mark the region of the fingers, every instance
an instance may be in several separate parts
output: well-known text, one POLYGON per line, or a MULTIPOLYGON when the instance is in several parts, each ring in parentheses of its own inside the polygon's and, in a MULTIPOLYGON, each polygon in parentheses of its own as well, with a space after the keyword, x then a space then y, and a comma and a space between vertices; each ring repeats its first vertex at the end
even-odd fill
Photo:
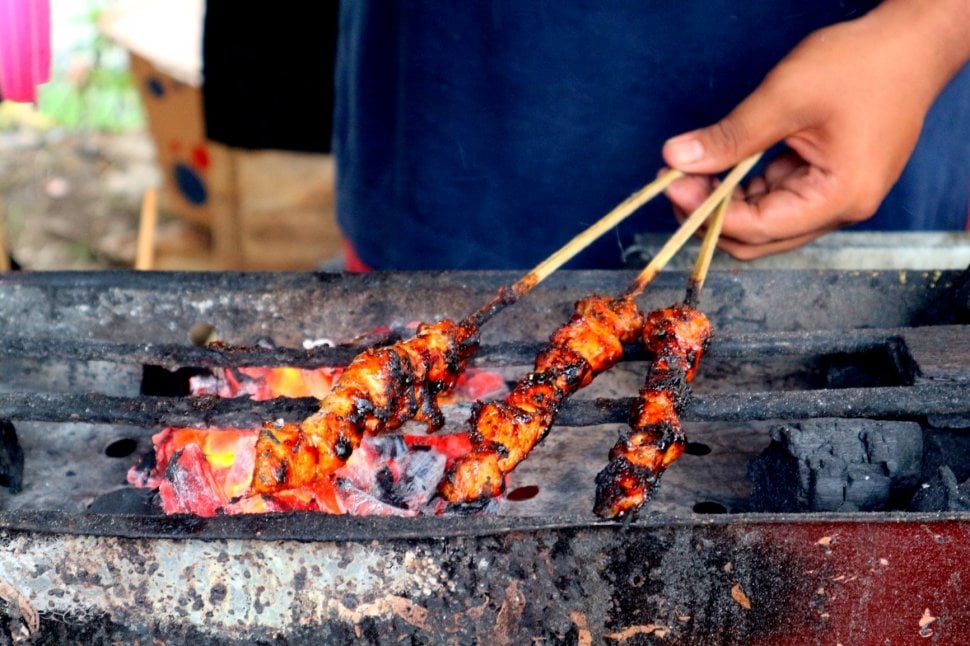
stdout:
POLYGON ((682 215, 690 212, 699 207, 715 188, 714 178, 710 176, 698 175, 690 175, 677 180, 668 187, 666 194, 673 204, 678 214, 682 215))
MULTIPOLYGON (((794 248, 841 226, 850 221, 835 176, 807 164, 794 154, 785 153, 774 160, 765 169, 764 174, 749 181, 746 187, 735 189, 734 199, 726 214, 722 231, 722 248, 737 257, 753 258, 794 248)), ((689 175, 677 181, 668 188, 667 194, 674 205, 676 213, 681 216, 694 210, 704 201, 717 184, 717 179, 703 175, 689 175)))
POLYGON ((836 179, 814 167, 800 166, 791 169, 790 173, 770 182, 765 178, 766 191, 759 193, 750 190, 745 200, 735 200, 726 215, 723 227, 723 236, 746 244, 761 245, 779 241, 801 238, 818 231, 826 232, 843 225, 849 221, 837 194, 836 179))
POLYGON ((774 159, 765 168, 765 173, 764 178, 767 183, 769 191, 771 190, 801 167, 806 163, 796 154, 790 151, 786 151, 774 159))

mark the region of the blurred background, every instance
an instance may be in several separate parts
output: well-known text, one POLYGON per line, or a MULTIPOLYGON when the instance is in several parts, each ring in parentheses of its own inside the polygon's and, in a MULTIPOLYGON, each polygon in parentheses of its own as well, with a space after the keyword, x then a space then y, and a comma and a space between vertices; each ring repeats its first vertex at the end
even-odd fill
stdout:
POLYGON ((151 240, 151 269, 200 270, 312 270, 340 252, 333 216, 332 163, 327 154, 232 148, 207 140, 203 115, 201 46, 205 6, 203 0, 51 0, 52 80, 39 88, 37 105, 0 102, 0 220, 4 224, 7 250, 15 263, 28 270, 72 270, 130 268, 135 263, 139 230, 151 240), (142 205, 148 190, 157 189, 157 224, 146 218, 142 205))
MULTIPOLYGON (((164 270, 305 270, 341 268, 341 244, 334 217, 333 165, 329 150, 337 2, 315 5, 313 11, 325 16, 321 22, 294 20, 290 12, 244 11, 231 0, 51 0, 52 79, 40 87, 36 105, 0 101, 0 250, 6 249, 15 265, 27 270, 85 270, 135 267, 164 270), (154 190, 158 200, 145 200, 154 190)), ((965 268, 970 254, 970 234, 959 232, 837 232, 790 253, 761 259, 744 267, 855 269, 928 269, 965 268)), ((666 235, 643 234, 635 250, 646 261, 666 240, 666 235)), ((735 268, 743 265, 719 253, 714 267, 735 268)), ((675 261, 689 262, 692 252, 675 261)))

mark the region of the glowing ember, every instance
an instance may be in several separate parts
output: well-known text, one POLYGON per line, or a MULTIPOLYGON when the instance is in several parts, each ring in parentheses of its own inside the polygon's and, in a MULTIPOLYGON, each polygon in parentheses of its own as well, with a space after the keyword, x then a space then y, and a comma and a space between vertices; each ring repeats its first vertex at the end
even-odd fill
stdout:
POLYGON ((191 455, 196 455, 205 462, 215 488, 226 500, 244 494, 250 486, 254 461, 254 451, 258 432, 254 430, 229 428, 212 431, 188 428, 167 428, 152 438, 155 449, 155 467, 148 472, 136 466, 129 471, 128 481, 138 486, 153 488, 160 487, 178 453, 193 447, 191 455))
POLYGON ((255 444, 258 431, 247 429, 222 429, 206 431, 186 428, 168 428, 153 437, 156 461, 153 467, 135 466, 129 471, 128 481, 136 486, 158 488, 165 513, 190 513, 202 516, 218 514, 259 513, 302 510, 341 514, 370 514, 411 516, 435 511, 426 509, 449 461, 466 453, 471 441, 464 435, 368 437, 343 468, 335 472, 332 478, 307 486, 285 490, 272 495, 248 495, 255 456, 255 444))
MULTIPOLYGON (((423 513, 441 513, 443 506, 430 503, 447 466, 470 451, 471 443, 466 433, 367 437, 344 466, 326 480, 268 495, 250 495, 258 429, 222 428, 211 429, 167 428, 153 437, 154 461, 133 466, 127 480, 135 486, 158 489, 165 513, 190 513, 198 515, 266 513, 302 510, 339 514, 367 514, 411 516, 423 513)), ((254 400, 312 397, 323 399, 343 372, 343 368, 243 367, 230 369, 214 368, 211 375, 192 377, 189 384, 192 395, 246 396, 254 400)), ((502 396, 509 390, 500 374, 469 368, 459 379, 453 391, 439 398, 439 404, 455 404, 502 396)))
POLYGON ((449 403, 483 401, 494 398, 503 397, 508 393, 508 387, 501 375, 497 373, 469 367, 459 378, 453 390, 449 395, 439 396, 439 404, 449 403))
POLYGON ((257 401, 269 400, 278 397, 294 398, 311 397, 320 399, 326 396, 342 372, 342 368, 328 368, 306 369, 287 367, 241 367, 233 369, 213 368, 211 376, 198 376, 190 378, 190 392, 195 395, 213 395, 229 398, 245 396, 257 401))
POLYGON ((211 516, 218 512, 227 502, 201 449, 198 444, 191 444, 173 454, 173 460, 168 464, 171 468, 166 470, 166 478, 162 479, 159 486, 159 491, 165 513, 194 513, 201 516, 211 516))
MULTIPOLYGON (((241 367, 233 369, 215 368, 211 369, 212 374, 190 377, 189 386, 191 395, 213 395, 226 398, 246 396, 255 401, 271 400, 278 397, 293 398, 311 397, 321 399, 327 395, 342 373, 344 368, 327 368, 305 369, 289 367, 241 367)), ((503 378, 497 373, 469 367, 459 378, 452 392, 439 397, 439 405, 505 396, 507 387, 503 378)))

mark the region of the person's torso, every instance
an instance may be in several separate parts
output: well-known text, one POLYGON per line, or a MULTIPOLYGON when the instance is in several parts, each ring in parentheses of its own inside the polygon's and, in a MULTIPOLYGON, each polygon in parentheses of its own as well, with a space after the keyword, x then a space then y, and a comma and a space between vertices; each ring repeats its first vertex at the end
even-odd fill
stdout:
MULTIPOLYGON (((621 1, 471 2, 434 0, 399 3, 360 0, 343 4, 339 36, 334 148, 338 164, 338 213, 344 230, 364 262, 379 268, 521 268, 532 266, 652 178, 662 166, 661 147, 667 137, 717 121, 756 87, 768 70, 808 33, 829 23, 861 16, 874 2, 800 2, 793 0, 766 3, 621 1)), ((580 256, 573 266, 620 267, 637 231, 664 230, 674 225, 669 202, 660 197, 580 256)))

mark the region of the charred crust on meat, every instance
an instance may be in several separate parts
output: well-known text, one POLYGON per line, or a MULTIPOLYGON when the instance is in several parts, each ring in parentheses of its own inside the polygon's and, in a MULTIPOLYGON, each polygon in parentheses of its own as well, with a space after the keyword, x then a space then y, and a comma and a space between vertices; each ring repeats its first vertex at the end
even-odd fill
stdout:
POLYGON ((415 418, 416 421, 424 422, 429 432, 434 432, 441 429, 445 422, 444 416, 433 397, 425 398, 421 407, 415 418))
POLYGON ((686 360, 689 367, 694 367, 698 360, 699 351, 693 350, 686 353, 686 360))
MULTIPOLYGON (((497 454, 499 458, 503 459, 508 457, 510 452, 508 447, 496 441, 488 442, 488 450, 497 454)), ((486 484, 492 485, 490 478, 486 480, 486 484)))
MULTIPOLYGON (((356 425, 369 416, 375 414, 375 407, 370 398, 363 394, 357 394, 353 402, 353 418, 350 420, 356 425)), ((338 421, 343 417, 337 417, 338 421)))
POLYGON ((589 364, 583 358, 578 358, 578 360, 568 364, 561 370, 559 374, 564 377, 566 383, 570 390, 576 389, 583 380, 587 372, 590 368, 589 364))
POLYGON ((679 357, 673 357, 671 361, 668 356, 667 366, 662 368, 654 365, 649 368, 645 381, 645 386, 643 390, 668 390, 681 389, 685 388, 687 384, 686 375, 686 367, 679 357))
POLYGON ((473 446, 478 446, 485 445, 488 441, 478 428, 477 425, 472 424, 468 431, 468 435, 469 439, 473 446))
POLYGON ((415 382, 415 368, 410 357, 405 354, 400 358, 402 372, 400 381, 401 391, 397 397, 391 400, 397 418, 402 418, 401 422, 411 418, 420 410, 421 402, 429 398, 425 384, 415 382))
POLYGON ((659 485, 658 478, 647 469, 636 466, 621 457, 609 463, 607 467, 596 476, 596 494, 594 506, 594 513, 603 518, 619 518, 636 511, 652 498, 659 485), (630 504, 633 500, 637 504, 630 504))
MULTIPOLYGON (((297 452, 320 451, 320 456, 338 456, 337 460, 318 462, 314 477, 319 478, 330 473, 349 457, 364 434, 379 433, 399 427, 409 419, 416 418, 428 423, 429 430, 437 430, 445 423, 435 397, 454 386, 467 361, 479 347, 479 330, 475 319, 471 318, 459 323, 449 320, 420 325, 415 335, 406 340, 386 340, 391 344, 364 350, 353 359, 329 393, 320 403, 320 410, 306 428, 308 442, 297 445, 297 452)), ((268 479, 278 457, 269 447, 289 444, 288 437, 264 433, 258 441, 267 444, 257 449, 255 472, 265 475, 260 479, 268 479)), ((317 461, 317 455, 294 455, 294 460, 309 457, 317 461)), ((290 465, 292 472, 297 463, 290 465)))
POLYGON ((285 483, 289 475, 289 471, 288 464, 284 461, 280 461, 273 471, 273 477, 277 483, 285 483))
POLYGON ((670 420, 663 420, 656 423, 652 424, 636 429, 629 436, 627 444, 631 444, 634 439, 639 436, 645 436, 651 439, 651 443, 654 447, 664 451, 679 438, 684 438, 680 425, 670 420))
MULTIPOLYGON (((411 364, 406 364, 400 352, 395 348, 389 348, 387 353, 388 359, 385 365, 390 378, 382 380, 384 384, 384 392, 382 393, 387 404, 383 407, 373 406, 373 414, 380 419, 386 420, 392 416, 395 408, 400 404, 398 396, 398 385, 410 374, 407 369, 411 364)), ((406 392, 411 390, 405 388, 406 392)))
POLYGON ((532 413, 517 407, 510 407, 506 409, 510 412, 516 421, 524 425, 530 423, 534 418, 532 413))
POLYGON ((282 444, 282 443, 273 430, 264 426, 260 431, 259 440, 267 439, 278 445, 282 444))

